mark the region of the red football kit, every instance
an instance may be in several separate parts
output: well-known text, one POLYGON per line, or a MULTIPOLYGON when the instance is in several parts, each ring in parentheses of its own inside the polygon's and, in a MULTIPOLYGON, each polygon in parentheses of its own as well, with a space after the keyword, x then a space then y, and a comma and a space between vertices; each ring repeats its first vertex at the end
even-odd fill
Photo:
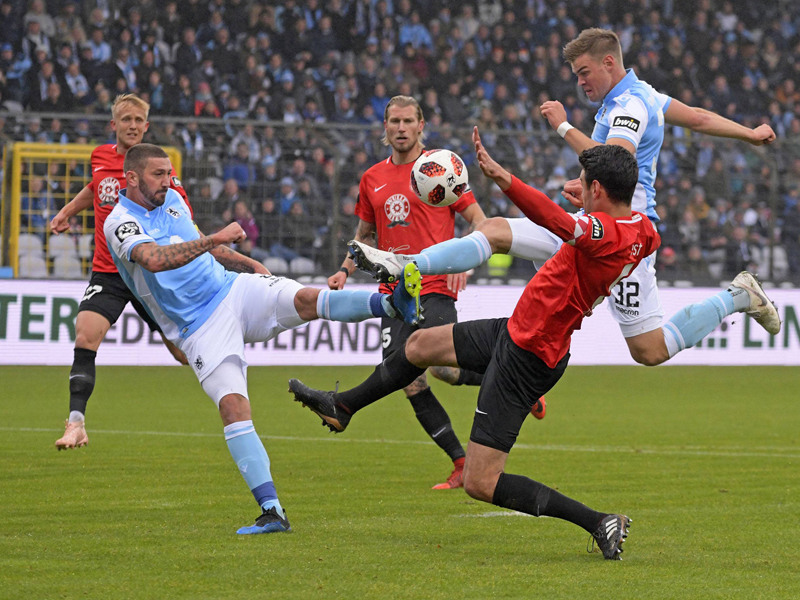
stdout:
MULTIPOLYGON (((110 254, 103 229, 105 219, 117 203, 119 191, 127 186, 123 169, 125 155, 117 153, 117 144, 107 144, 96 147, 91 155, 92 180, 89 186, 94 194, 95 244, 92 270, 105 273, 118 273, 110 254)), ((191 210, 186 193, 179 179, 174 175, 170 181, 170 186, 182 196, 191 210)))
MULTIPOLYGON (((467 191, 457 202, 447 207, 432 207, 420 201, 409 186, 413 161, 402 165, 394 165, 390 157, 368 169, 361 178, 355 213, 363 221, 375 224, 379 249, 400 254, 415 254, 430 246, 454 238, 455 215, 477 201, 471 191, 467 191)), ((454 298, 458 295, 447 288, 446 275, 430 275, 423 278, 421 294, 440 293, 454 298)), ((382 292, 390 291, 388 287, 382 285, 382 292)))
POLYGON ((511 339, 519 346, 534 353, 553 369, 569 350, 571 333, 580 328, 582 320, 607 296, 618 281, 629 274, 641 261, 659 247, 661 240, 654 226, 645 215, 634 211, 630 217, 616 218, 602 212, 595 212, 575 218, 553 202, 544 194, 512 177, 512 186, 505 192, 528 218, 550 230, 565 242, 555 255, 545 263, 527 285, 508 322, 508 329, 511 339))

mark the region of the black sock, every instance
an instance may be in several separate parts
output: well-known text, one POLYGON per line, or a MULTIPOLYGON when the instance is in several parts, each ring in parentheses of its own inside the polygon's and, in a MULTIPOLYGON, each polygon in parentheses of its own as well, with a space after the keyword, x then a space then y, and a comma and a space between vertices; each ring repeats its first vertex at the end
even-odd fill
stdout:
POLYGON ((74 359, 70 374, 69 384, 70 396, 70 412, 74 411, 78 411, 85 414, 88 400, 94 388, 95 382, 95 365, 96 351, 80 348, 74 348, 74 359))
POLYGON ((401 390, 412 383, 415 379, 424 373, 425 369, 417 367, 407 360, 404 347, 390 354, 383 362, 376 366, 373 372, 364 382, 349 390, 337 393, 334 397, 336 403, 349 413, 353 414, 359 410, 395 391, 401 390))
POLYGON ((536 516, 549 516, 569 521, 593 533, 602 519, 607 514, 598 512, 577 501, 570 498, 543 484, 523 476, 503 473, 499 477, 493 496, 492 503, 496 505, 536 516))
POLYGON ((408 398, 415 412, 417 418, 424 429, 437 445, 443 449, 452 460, 464 457, 466 453, 453 429, 448 415, 429 387, 422 391, 408 398))
POLYGON ((464 369, 460 369, 459 377, 455 385, 462 385, 477 386, 481 385, 484 374, 464 369))

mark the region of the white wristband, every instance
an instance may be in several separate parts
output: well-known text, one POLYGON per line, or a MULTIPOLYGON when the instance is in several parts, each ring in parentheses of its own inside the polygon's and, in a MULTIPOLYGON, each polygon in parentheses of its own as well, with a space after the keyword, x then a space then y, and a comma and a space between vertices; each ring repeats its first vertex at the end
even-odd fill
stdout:
POLYGON ((565 121, 559 125, 556 131, 560 137, 564 138, 568 131, 575 128, 569 122, 565 121))

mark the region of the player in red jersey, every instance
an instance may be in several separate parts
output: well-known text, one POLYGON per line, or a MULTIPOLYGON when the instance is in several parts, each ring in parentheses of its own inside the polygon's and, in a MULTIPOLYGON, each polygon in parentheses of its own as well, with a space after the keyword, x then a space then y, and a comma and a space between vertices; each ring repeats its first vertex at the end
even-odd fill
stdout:
MULTIPOLYGON (((638 166, 632 154, 620 146, 602 145, 584 150, 580 156, 582 189, 586 214, 575 219, 542 193, 520 182, 497 163, 484 150, 476 127, 473 134, 479 166, 531 220, 548 229, 565 242, 555 256, 545 263, 527 285, 510 318, 482 320, 451 324, 413 332, 404 348, 388 357, 357 390, 372 401, 400 387, 430 365, 452 365, 485 373, 479 396, 467 451, 464 478, 465 491, 473 498, 536 516, 549 516, 571 521, 588 531, 606 559, 619 559, 630 521, 626 515, 598 512, 535 480, 504 472, 506 460, 534 400, 550 390, 562 376, 568 363, 571 335, 617 283, 660 245, 659 235, 645 214, 631 211, 631 202, 638 177, 638 166)), ((338 417, 338 394, 313 393, 294 397, 331 421, 338 417)))
MULTIPOLYGON (((425 120, 417 100, 408 96, 394 96, 385 108, 383 144, 392 148, 391 156, 368 169, 361 178, 356 213, 360 220, 354 237, 361 247, 375 247, 392 252, 407 253, 419 251, 430 245, 454 238, 455 214, 459 214, 473 227, 486 218, 471 191, 467 191, 456 203, 446 208, 431 207, 420 201, 409 187, 412 165, 423 151, 425 120)), ((433 489, 448 489, 461 487, 465 452, 451 425, 450 418, 429 387, 426 376, 423 372, 419 377, 404 389, 419 421, 427 433, 448 455, 454 464, 453 471, 447 481, 436 485, 433 489)), ((429 276, 423 279, 420 298, 425 320, 418 325, 421 329, 457 321, 455 302, 459 291, 466 287, 466 274, 429 276)), ((402 346, 415 328, 396 320, 386 319, 382 321, 383 358, 402 346)), ((475 384, 481 382, 478 374, 445 367, 431 367, 432 375, 451 383, 475 384)), ((341 289, 356 266, 349 256, 344 261, 340 270, 328 279, 330 289, 341 289)), ((351 416, 362 407, 357 397, 344 397, 342 404, 351 416)), ((382 284, 381 291, 390 292, 390 288, 382 284)))
MULTIPOLYGON (((160 330, 155 322, 131 293, 119 275, 108 250, 103 227, 106 217, 117 204, 119 191, 126 186, 123 165, 125 154, 130 147, 140 143, 148 127, 149 104, 134 94, 117 96, 112 106, 111 128, 115 131, 117 143, 98 146, 91 154, 92 181, 58 212, 49 225, 55 235, 68 230, 70 219, 84 210, 94 206, 95 244, 91 278, 78 310, 74 358, 69 380, 70 400, 70 411, 64 435, 55 443, 58 450, 80 447, 89 443, 85 428, 86 405, 95 385, 95 361, 97 350, 112 324, 116 322, 128 302, 132 303, 135 309, 152 331, 160 330)), ((179 362, 186 365, 186 359, 182 352, 162 335, 165 345, 179 362)), ((177 177, 172 177, 171 185, 188 202, 185 191, 177 177)))

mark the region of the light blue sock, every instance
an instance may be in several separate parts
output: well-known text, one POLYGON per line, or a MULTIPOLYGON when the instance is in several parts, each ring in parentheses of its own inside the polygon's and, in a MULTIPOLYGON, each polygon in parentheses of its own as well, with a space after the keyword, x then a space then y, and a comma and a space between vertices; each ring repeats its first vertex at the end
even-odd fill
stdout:
POLYGON ((464 237, 452 239, 432 246, 413 256, 422 275, 461 273, 477 267, 487 261, 492 253, 491 246, 485 235, 480 232, 473 232, 464 237))
POLYGON ((356 290, 321 290, 317 302, 317 313, 320 318, 345 322, 359 322, 373 317, 394 316, 394 312, 388 302, 388 295, 366 291, 356 290))
POLYGON ((732 293, 728 290, 724 290, 700 302, 685 307, 674 315, 670 319, 662 328, 670 358, 685 349, 695 345, 719 326, 725 317, 737 311, 732 293))
POLYGON ((259 505, 265 509, 276 507, 282 516, 283 510, 278 499, 270 470, 270 461, 262 442, 255 431, 252 420, 234 422, 224 427, 225 438, 230 452, 242 475, 259 505))

